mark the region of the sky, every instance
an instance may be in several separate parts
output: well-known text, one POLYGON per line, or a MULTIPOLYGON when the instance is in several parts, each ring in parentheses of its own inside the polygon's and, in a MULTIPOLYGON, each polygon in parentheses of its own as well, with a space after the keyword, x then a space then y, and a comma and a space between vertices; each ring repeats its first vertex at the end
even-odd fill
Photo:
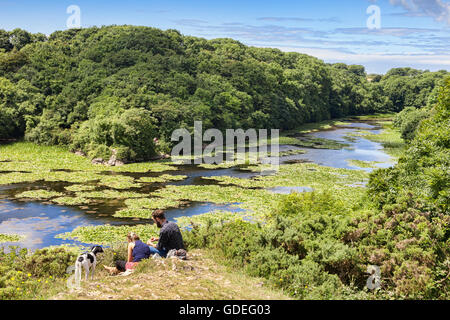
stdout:
POLYGON ((67 21, 71 14, 67 12, 67 8, 72 5, 79 6, 81 27, 124 24, 156 27, 163 29, 176 29, 185 35, 197 36, 209 39, 226 37, 236 39, 247 45, 261 47, 272 47, 288 52, 292 51, 309 54, 330 63, 339 62, 365 65, 367 73, 384 73, 394 67, 410 67, 434 71, 444 69, 450 71, 450 0, 280 0, 276 1, 258 0, 228 0, 224 1, 204 0, 127 0, 123 1, 111 0, 53 0, 0 0, 0 29, 10 30, 21 28, 34 33, 40 32, 48 35, 57 30, 64 30, 68 28, 67 21))

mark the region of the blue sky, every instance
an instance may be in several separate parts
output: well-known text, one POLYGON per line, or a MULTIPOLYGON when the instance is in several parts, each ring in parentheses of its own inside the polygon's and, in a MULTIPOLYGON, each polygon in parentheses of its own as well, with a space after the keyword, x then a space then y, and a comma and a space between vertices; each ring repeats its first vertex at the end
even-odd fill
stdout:
POLYGON ((74 5, 80 6, 82 27, 125 24, 151 26, 163 29, 176 29, 187 35, 199 36, 209 39, 220 37, 231 37, 249 45, 261 47, 275 47, 285 51, 294 51, 309 54, 329 62, 340 62, 365 65, 368 72, 383 73, 393 67, 408 66, 421 69, 439 70, 443 69, 450 70, 450 0, 444 0, 281 0, 275 1, 257 0, 247 0, 208 1, 202 0, 130 0, 124 1, 106 0, 54 0, 0 0, 0 29, 11 30, 18 27, 33 32, 51 33, 56 30, 64 30, 69 16, 66 12, 67 6, 74 5), (381 28, 376 30, 368 29, 366 22, 370 15, 365 12, 370 5, 377 5, 381 11, 381 28))

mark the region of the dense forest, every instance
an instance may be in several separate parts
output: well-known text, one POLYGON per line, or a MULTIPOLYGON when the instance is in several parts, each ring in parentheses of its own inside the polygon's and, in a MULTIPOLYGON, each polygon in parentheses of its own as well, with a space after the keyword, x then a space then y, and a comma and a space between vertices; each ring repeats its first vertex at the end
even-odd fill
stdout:
MULTIPOLYGON (((352 115, 417 109, 436 101, 438 88, 448 73, 444 71, 432 72, 403 68, 393 69, 384 75, 367 75, 363 66, 325 63, 313 57, 297 53, 284 53, 277 49, 249 47, 231 39, 218 39, 210 40, 182 35, 176 30, 163 31, 155 28, 128 26, 98 27, 53 32, 49 37, 42 34, 32 34, 20 29, 9 31, 0 30, 0 139, 24 139, 40 144, 51 145, 56 144, 69 145, 72 150, 81 150, 91 158, 100 157, 108 159, 114 148, 119 159, 126 161, 150 160, 156 153, 169 151, 171 131, 181 127, 192 128, 194 120, 202 120, 205 128, 268 128, 291 129, 301 124, 352 115), (156 136, 160 142, 156 147, 153 140, 156 136)), ((419 119, 420 115, 413 114, 414 119, 419 119)))

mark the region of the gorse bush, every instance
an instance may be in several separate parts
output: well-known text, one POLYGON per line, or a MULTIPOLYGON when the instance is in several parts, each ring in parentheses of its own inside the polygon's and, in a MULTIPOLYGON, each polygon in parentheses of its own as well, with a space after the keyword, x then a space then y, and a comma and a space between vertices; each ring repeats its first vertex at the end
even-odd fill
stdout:
MULTIPOLYGON (((450 257, 450 225, 449 207, 450 201, 450 78, 441 89, 435 104, 428 111, 428 117, 420 122, 415 132, 414 137, 409 143, 407 149, 395 167, 375 171, 371 176, 369 183, 369 194, 381 212, 371 217, 363 228, 370 231, 359 238, 367 252, 374 252, 371 260, 382 266, 382 272, 387 275, 391 285, 399 296, 411 298, 448 298, 449 291, 450 257)), ((404 114, 397 118, 403 118, 404 114)))
POLYGON ((279 212, 269 224, 263 225, 240 221, 223 224, 214 224, 210 223, 187 232, 184 236, 189 247, 206 247, 216 250, 231 266, 241 268, 250 275, 267 278, 275 287, 282 288, 298 299, 319 298, 325 299, 344 298, 344 294, 351 295, 359 291, 364 297, 367 293, 363 290, 366 278, 357 249, 346 242, 345 237, 349 230, 348 210, 328 193, 315 193, 301 194, 296 193, 286 196, 280 204, 279 212))
POLYGON ((3 246, 0 250, 0 299, 34 299, 38 297, 43 297, 46 291, 56 284, 62 285, 70 274, 66 273, 67 268, 75 263, 76 254, 72 251, 62 248, 50 248, 38 250, 33 253, 29 253, 27 249, 20 249, 16 247, 10 247, 9 252, 5 252, 3 246))
POLYGON ((44 277, 48 276, 59 277, 65 277, 67 273, 67 267, 74 264, 77 255, 74 253, 63 248, 53 248, 55 249, 43 248, 35 251, 32 255, 28 255, 23 262, 23 271, 31 274, 36 277, 44 277))
MULTIPOLYGON (((76 249, 60 247, 48 248, 40 249, 30 253, 27 249, 21 249, 17 247, 10 247, 7 253, 3 246, 0 250, 0 300, 35 299, 46 299, 53 295, 61 292, 67 290, 67 279, 75 274, 68 271, 68 267, 75 266, 76 257, 82 252, 76 249)), ((101 272, 101 265, 114 266, 114 262, 118 260, 127 260, 127 244, 124 242, 111 244, 108 248, 104 248, 104 252, 97 255, 97 266, 96 273, 98 277, 101 272)), ((84 269, 82 275, 84 278, 84 269)))

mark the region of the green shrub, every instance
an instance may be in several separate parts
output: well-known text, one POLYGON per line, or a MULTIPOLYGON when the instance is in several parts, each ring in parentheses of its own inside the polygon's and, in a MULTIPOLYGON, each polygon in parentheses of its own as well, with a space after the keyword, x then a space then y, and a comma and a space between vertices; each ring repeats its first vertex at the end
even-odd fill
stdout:
POLYGON ((220 225, 209 223, 202 227, 195 227, 193 231, 184 235, 188 247, 204 247, 214 249, 230 265, 241 268, 251 275, 266 278, 275 286, 282 288, 297 298, 313 298, 329 299, 338 297, 345 286, 348 291, 354 292, 355 285, 362 289, 367 277, 362 267, 360 257, 356 248, 346 243, 345 237, 350 228, 349 218, 345 216, 347 210, 342 203, 327 193, 314 193, 310 194, 290 194, 281 201, 276 215, 266 226, 242 221, 232 222, 220 225))
POLYGON ((31 255, 27 256, 24 260, 23 265, 23 271, 28 272, 37 277, 46 277, 50 276, 55 277, 65 277, 67 269, 70 265, 74 265, 77 256, 73 251, 68 251, 63 248, 45 248, 37 250, 31 255))
MULTIPOLYGON (((450 217, 448 213, 450 202, 450 86, 450 77, 441 89, 436 104, 432 105, 428 118, 422 120, 415 131, 414 138, 410 141, 407 149, 395 167, 372 173, 369 184, 369 194, 380 211, 372 216, 365 222, 360 222, 357 229, 364 230, 356 240, 360 241, 359 249, 362 257, 369 257, 368 262, 380 265, 383 276, 387 279, 386 288, 394 292, 397 297, 421 299, 448 299, 449 293, 448 283, 450 247, 450 217)), ((406 111, 400 118, 414 111, 406 111)))
POLYGON ((63 123, 63 119, 60 113, 52 110, 46 109, 43 113, 41 117, 39 117, 38 123, 34 127, 34 122, 32 122, 33 126, 28 126, 27 131, 25 135, 25 140, 33 142, 38 144, 47 145, 66 145, 70 143, 72 138, 71 135, 71 131, 68 129, 62 129, 61 124, 63 123))
POLYGON ((407 107, 395 116, 394 121, 394 126, 398 128, 401 133, 401 137, 406 141, 410 141, 414 139, 417 129, 421 121, 427 117, 430 111, 428 108, 423 108, 419 109, 412 107, 407 107))
POLYGON ((97 145, 93 144, 89 146, 88 157, 92 159, 96 158, 100 158, 107 161, 110 157, 112 154, 112 150, 111 152, 110 148, 105 145, 97 145))
POLYGON ((27 249, 20 249, 17 247, 10 247, 7 253, 3 247, 0 250, 0 300, 11 299, 11 300, 22 299, 48 298, 44 295, 55 285, 65 285, 66 280, 69 275, 66 271, 68 266, 74 265, 75 261, 76 255, 73 251, 62 248, 51 248, 39 250, 33 253, 29 253, 27 249))
POLYGON ((91 158, 98 157, 108 160, 112 154, 112 150, 115 149, 117 159, 124 161, 143 161, 148 160, 156 155, 155 147, 153 139, 156 137, 155 122, 149 111, 142 109, 137 109, 133 108, 119 113, 114 113, 107 116, 98 116, 85 122, 78 130, 73 140, 72 147, 73 150, 81 150, 87 153, 91 158))

